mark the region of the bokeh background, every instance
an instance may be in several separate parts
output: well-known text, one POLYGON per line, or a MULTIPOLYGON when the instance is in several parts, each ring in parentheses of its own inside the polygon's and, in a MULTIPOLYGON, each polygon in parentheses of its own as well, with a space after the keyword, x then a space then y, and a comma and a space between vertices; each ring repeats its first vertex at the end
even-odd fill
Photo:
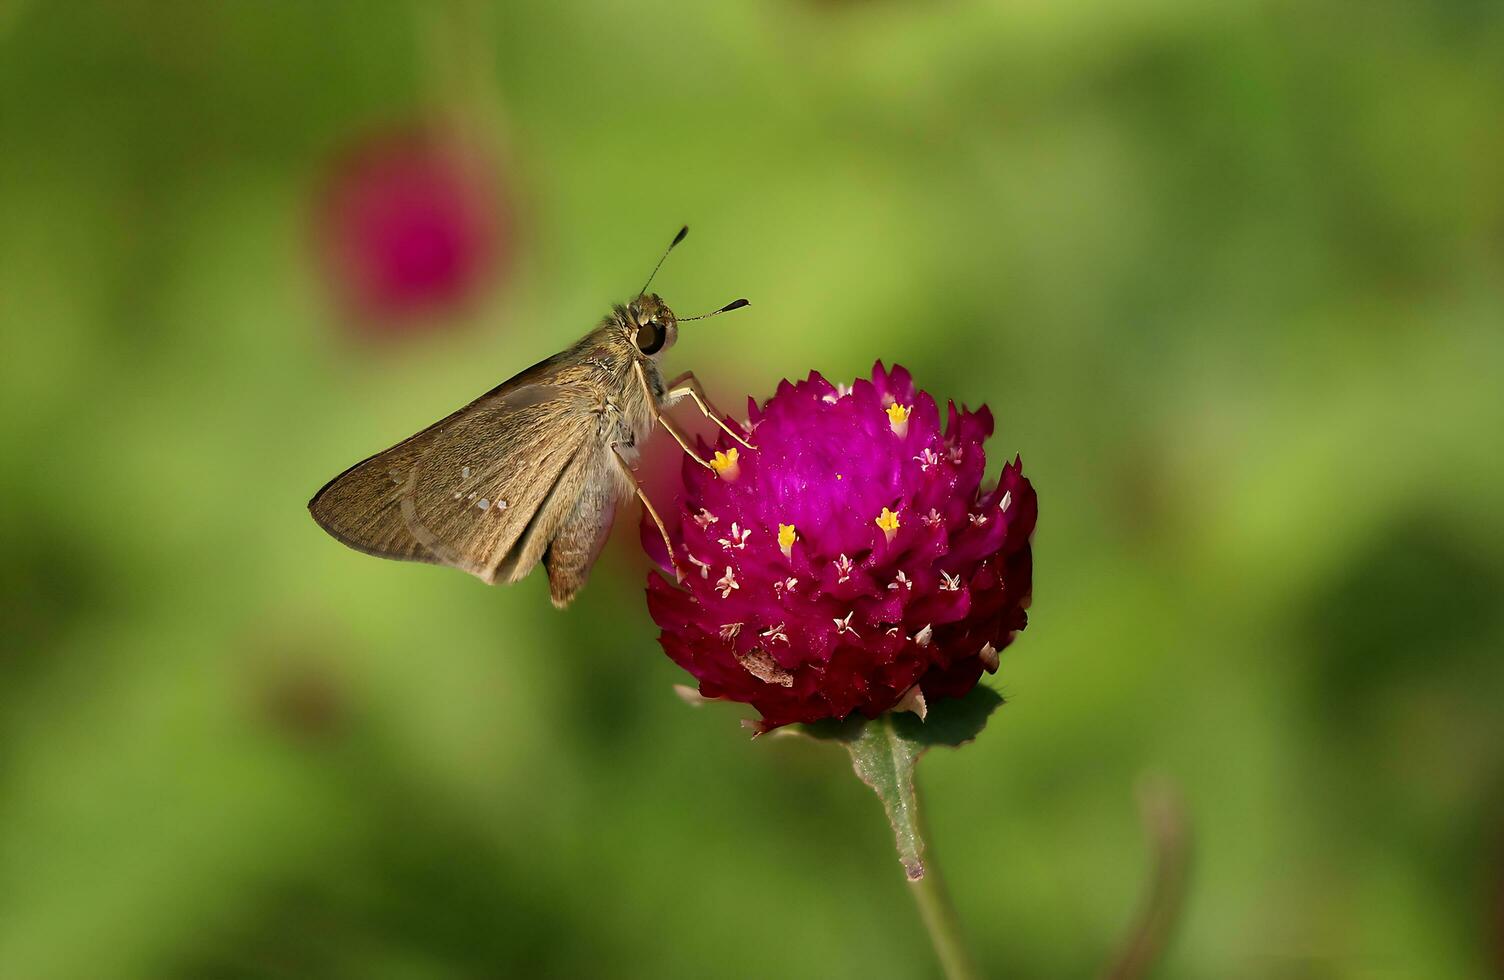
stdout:
POLYGON ((654 285, 684 315, 748 295, 753 309, 685 330, 668 366, 695 369, 726 405, 815 368, 841 380, 896 359, 932 391, 995 409, 994 459, 1019 451, 1041 497, 1032 623, 992 680, 1010 699, 975 746, 921 764, 931 837, 986 976, 1087 977, 1101 971, 1128 925, 1151 872, 1133 788, 1149 772, 1178 786, 1196 835, 1190 891, 1160 977, 1471 977, 1504 971, 1504 541, 1499 434, 1504 428, 1504 6, 1483 1, 1261 0, 1044 3, 758 0, 693 4, 8 2, 0 4, 0 940, 0 977, 922 977, 936 974, 876 801, 829 745, 745 737, 732 709, 686 707, 645 611, 632 510, 576 607, 555 613, 541 578, 498 590, 447 569, 380 562, 344 549, 315 528, 303 505, 326 479, 574 339, 634 290, 681 221, 695 228, 654 285))

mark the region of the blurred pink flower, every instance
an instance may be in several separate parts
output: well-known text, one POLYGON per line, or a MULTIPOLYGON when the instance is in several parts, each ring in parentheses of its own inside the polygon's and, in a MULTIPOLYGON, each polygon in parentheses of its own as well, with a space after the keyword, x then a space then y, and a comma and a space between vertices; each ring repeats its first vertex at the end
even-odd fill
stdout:
POLYGON ((472 142, 449 130, 435 126, 389 130, 356 141, 337 156, 322 187, 315 215, 321 256, 335 296, 360 325, 388 331, 405 330, 425 318, 453 312, 475 301, 504 274, 511 252, 511 226, 494 162, 472 142))

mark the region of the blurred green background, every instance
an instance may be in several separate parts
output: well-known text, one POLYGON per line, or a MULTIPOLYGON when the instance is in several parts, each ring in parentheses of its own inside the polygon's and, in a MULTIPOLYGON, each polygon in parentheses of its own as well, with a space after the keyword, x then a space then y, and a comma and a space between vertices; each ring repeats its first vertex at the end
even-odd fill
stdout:
POLYGON ((896 359, 932 391, 995 410, 994 464, 1018 451, 1041 496, 1032 623, 993 680, 1010 699, 975 746, 930 757, 920 768, 933 842, 986 976, 1087 977, 1109 961, 1150 875, 1133 787, 1148 772, 1179 786, 1195 831, 1195 868, 1162 977, 1469 977, 1504 971, 1504 540, 1499 433, 1504 427, 1504 6, 1484 1, 1260 0, 1045 3, 752 0, 708 4, 74 3, 0 2, 0 605, 0 977, 918 977, 936 975, 876 801, 829 745, 746 738, 731 709, 688 709, 645 611, 633 510, 574 608, 556 614, 541 577, 499 590, 447 569, 379 562, 338 546, 303 509, 324 480, 571 341, 634 289, 680 221, 695 228, 654 285, 684 315, 746 294, 754 309, 686 331, 667 366, 695 369, 725 405, 814 368, 843 380, 896 359), (312 232, 332 163, 374 131, 437 118, 473 134, 508 210, 491 276, 462 310, 377 329, 342 312, 312 232))

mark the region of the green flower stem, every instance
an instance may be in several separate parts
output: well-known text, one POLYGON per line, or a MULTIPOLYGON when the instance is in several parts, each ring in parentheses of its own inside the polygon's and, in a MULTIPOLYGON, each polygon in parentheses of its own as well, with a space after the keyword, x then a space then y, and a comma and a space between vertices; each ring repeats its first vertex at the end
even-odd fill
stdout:
POLYGON ((986 686, 978 685, 964 697, 942 699, 922 716, 911 711, 889 712, 869 721, 859 715, 798 726, 797 731, 816 739, 838 741, 848 750, 856 776, 877 794, 893 830, 897 854, 947 980, 973 980, 977 974, 962 938, 957 917, 932 860, 927 859, 920 824, 918 795, 914 779, 915 763, 932 746, 960 747, 970 742, 981 732, 990 714, 1002 703, 1002 697, 986 686))
POLYGON ((921 877, 910 879, 908 886, 913 896, 940 963, 943 975, 949 980, 974 980, 978 975, 961 934, 958 916, 941 879, 932 853, 921 877))

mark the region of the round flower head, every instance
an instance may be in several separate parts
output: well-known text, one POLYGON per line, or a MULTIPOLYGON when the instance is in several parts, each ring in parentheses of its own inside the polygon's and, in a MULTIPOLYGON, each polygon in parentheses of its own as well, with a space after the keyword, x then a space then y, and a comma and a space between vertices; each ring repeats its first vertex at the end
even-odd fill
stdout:
MULTIPOLYGON (((796 385, 785 381, 764 407, 750 406, 751 450, 722 435, 710 470, 686 459, 683 496, 667 520, 682 582, 651 574, 647 600, 666 654, 698 679, 701 695, 750 703, 763 715, 762 728, 846 716, 856 710, 871 718, 895 707, 921 708, 925 699, 962 696, 998 664, 998 654, 1025 625, 1031 587, 1031 538, 1037 514, 1036 496, 1016 457, 994 488, 981 489, 986 465, 982 442, 993 432, 991 413, 948 408, 943 432, 936 400, 915 388, 907 370, 878 363, 869 380, 835 388, 816 372, 796 385)), ((642 540, 665 571, 674 572, 656 528, 645 521, 642 540)))
POLYGON ((424 315, 449 312, 476 298, 506 263, 510 231, 491 163, 476 144, 443 128, 414 128, 379 134, 353 145, 336 162, 319 198, 318 229, 325 262, 337 295, 360 322, 390 330, 424 315))

